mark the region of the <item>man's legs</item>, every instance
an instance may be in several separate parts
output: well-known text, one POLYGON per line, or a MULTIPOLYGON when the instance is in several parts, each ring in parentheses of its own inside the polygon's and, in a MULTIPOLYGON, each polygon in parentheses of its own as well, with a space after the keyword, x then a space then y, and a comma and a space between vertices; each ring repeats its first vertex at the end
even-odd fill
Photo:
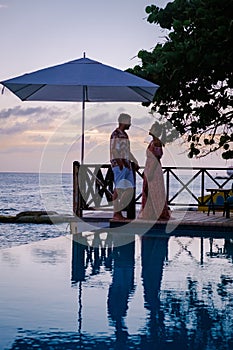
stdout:
POLYGON ((113 199, 114 213, 113 218, 116 219, 120 220, 125 219, 122 215, 121 211, 125 209, 129 204, 131 201, 134 191, 134 181, 132 169, 124 168, 120 171, 119 167, 114 167, 113 170, 114 175, 115 189, 113 195, 113 199))
POLYGON ((119 220, 121 220, 125 218, 122 215, 120 207, 120 200, 119 193, 119 189, 116 189, 115 187, 114 191, 112 199, 113 199, 113 203, 114 211, 113 218, 119 220))
POLYGON ((122 211, 128 206, 132 199, 134 191, 132 187, 130 188, 123 189, 117 188, 115 189, 113 195, 113 199, 114 213, 113 218, 116 219, 120 219, 118 220, 124 219, 124 218, 121 212, 122 211))

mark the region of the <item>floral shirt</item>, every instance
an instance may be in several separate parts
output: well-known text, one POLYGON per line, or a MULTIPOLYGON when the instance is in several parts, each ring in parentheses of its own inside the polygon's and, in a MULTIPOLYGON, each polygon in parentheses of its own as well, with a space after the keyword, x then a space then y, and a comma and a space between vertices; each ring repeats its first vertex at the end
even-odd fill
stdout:
POLYGON ((112 167, 117 166, 118 164, 116 160, 117 159, 122 159, 130 164, 130 143, 129 138, 126 132, 121 130, 119 128, 115 129, 111 135, 110 140, 110 160, 112 167))

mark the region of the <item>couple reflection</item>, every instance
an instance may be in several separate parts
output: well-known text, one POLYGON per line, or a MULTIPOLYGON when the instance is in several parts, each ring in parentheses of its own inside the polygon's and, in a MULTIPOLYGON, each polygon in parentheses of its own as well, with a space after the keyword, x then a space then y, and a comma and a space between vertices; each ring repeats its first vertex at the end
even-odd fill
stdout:
POLYGON ((164 313, 160 306, 160 291, 163 273, 164 262, 168 259, 168 242, 169 238, 160 238, 150 237, 149 235, 145 235, 141 241, 142 276, 144 291, 144 296, 145 308, 149 311, 146 335, 141 340, 143 349, 150 349, 150 345, 158 349, 163 348, 165 336, 164 317, 164 313))
MULTIPOLYGON (((133 242, 113 248, 113 274, 112 283, 109 289, 108 300, 108 311, 110 319, 113 321, 116 331, 116 342, 119 347, 124 348, 126 345, 128 334, 124 321, 127 313, 129 299, 135 289, 134 280, 135 250, 135 240, 133 242)), ((162 331, 163 327, 163 318, 160 309, 159 295, 163 271, 164 262, 167 257, 168 245, 168 238, 157 238, 146 235, 141 238, 141 252, 142 274, 142 279, 144 290, 144 298, 145 306, 149 311, 148 327, 150 338, 149 342, 154 338, 161 339, 162 334, 157 333, 162 331)), ((146 350, 149 341, 143 337, 140 339, 146 350)))
POLYGON ((135 254, 135 241, 128 243, 123 244, 120 237, 114 240, 113 255, 113 265, 112 282, 109 288, 108 299, 107 298, 108 314, 109 318, 114 326, 116 331, 115 334, 117 343, 123 346, 126 341, 128 336, 127 327, 125 326, 124 319, 126 317, 127 313, 129 297, 133 294, 135 286, 134 283, 134 276, 135 254))
POLYGON ((158 316, 157 314, 159 310, 159 295, 162 277, 164 261, 167 259, 168 249, 168 238, 157 238, 146 236, 142 237, 141 246, 142 270, 142 276, 144 291, 145 307, 150 310, 152 315, 158 316))
MULTIPOLYGON (((125 321, 127 314, 129 299, 133 295, 135 288, 134 276, 135 262, 135 242, 134 237, 128 238, 123 241, 122 233, 113 236, 109 232, 106 241, 104 245, 98 244, 93 248, 88 247, 87 243, 83 237, 73 241, 72 278, 73 282, 81 281, 85 281, 85 273, 87 266, 88 258, 91 262, 91 253, 94 257, 93 267, 96 265, 95 260, 97 259, 99 264, 104 264, 105 269, 112 270, 112 281, 108 291, 107 304, 108 316, 111 324, 115 327, 116 345, 122 349, 126 346, 128 337, 128 332, 125 321), (102 258, 98 259, 99 253, 102 258)), ((152 237, 148 234, 141 238, 142 281, 144 290, 144 298, 145 308, 149 309, 149 314, 147 327, 150 338, 162 337, 157 333, 163 331, 163 317, 160 311, 159 293, 162 277, 164 262, 167 257, 168 243, 168 238, 158 238, 152 237)), ((146 346, 148 340, 142 337, 141 341, 146 346)), ((95 237, 97 243, 99 238, 95 237)))

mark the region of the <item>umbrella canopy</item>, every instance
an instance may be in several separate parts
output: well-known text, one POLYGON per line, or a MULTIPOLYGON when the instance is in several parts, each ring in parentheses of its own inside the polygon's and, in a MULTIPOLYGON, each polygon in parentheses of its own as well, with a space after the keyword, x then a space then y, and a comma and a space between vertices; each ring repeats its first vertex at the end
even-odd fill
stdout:
POLYGON ((134 75, 90 59, 85 57, 75 60, 62 64, 43 69, 7 80, 0 82, 23 101, 59 101, 82 102, 82 135, 81 162, 83 162, 84 154, 84 131, 85 109, 85 102, 152 102, 155 93, 159 86, 134 75))

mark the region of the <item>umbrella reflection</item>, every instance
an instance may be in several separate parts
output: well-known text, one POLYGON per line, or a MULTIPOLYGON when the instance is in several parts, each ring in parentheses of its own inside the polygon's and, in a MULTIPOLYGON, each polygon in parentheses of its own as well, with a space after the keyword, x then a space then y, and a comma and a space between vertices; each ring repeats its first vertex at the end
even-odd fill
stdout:
POLYGON ((82 234, 80 234, 78 239, 77 240, 77 235, 74 235, 72 243, 72 274, 71 279, 73 284, 79 282, 84 281, 85 279, 85 252, 88 251, 87 241, 86 237, 82 236, 82 234))

